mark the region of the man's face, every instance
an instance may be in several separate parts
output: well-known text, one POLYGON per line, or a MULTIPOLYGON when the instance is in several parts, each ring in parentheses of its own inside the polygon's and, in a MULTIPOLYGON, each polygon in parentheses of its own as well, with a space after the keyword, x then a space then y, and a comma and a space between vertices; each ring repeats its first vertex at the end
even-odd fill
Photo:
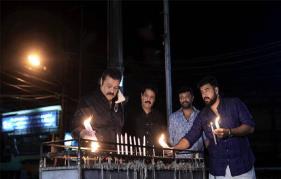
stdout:
POLYGON ((154 104, 156 96, 156 94, 154 93, 155 92, 149 89, 146 89, 142 95, 141 93, 141 100, 142 106, 143 108, 147 108, 151 109, 154 104))
POLYGON ((184 109, 188 109, 192 107, 192 105, 194 97, 192 96, 190 92, 182 92, 184 93, 179 93, 179 100, 182 108, 184 109))
POLYGON ((100 89, 101 91, 107 99, 108 101, 112 101, 112 99, 116 96, 119 89, 119 87, 120 81, 112 78, 109 76, 105 76, 107 77, 103 80, 105 81, 101 81, 100 89))
POLYGON ((218 95, 218 87, 215 87, 210 84, 206 84, 200 87, 200 89, 201 95, 206 105, 211 106, 216 102, 218 95))

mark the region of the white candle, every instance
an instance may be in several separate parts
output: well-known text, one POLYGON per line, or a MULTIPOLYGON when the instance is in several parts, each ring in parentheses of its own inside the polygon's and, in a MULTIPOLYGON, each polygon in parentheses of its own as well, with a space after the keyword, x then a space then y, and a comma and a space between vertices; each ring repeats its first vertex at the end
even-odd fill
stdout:
POLYGON ((133 155, 132 140, 132 137, 130 136, 129 135, 129 139, 130 149, 130 155, 133 155))
POLYGON ((143 156, 146 156, 146 139, 144 135, 143 138, 143 156))
POLYGON ((142 153, 141 146, 140 139, 141 138, 138 138, 138 142, 139 150, 139 154, 141 157, 142 153))
POLYGON ((135 149, 136 153, 135 151, 136 156, 137 154, 136 141, 135 135, 133 138, 135 149))
POLYGON ((125 154, 128 155, 128 146, 127 143, 128 145, 127 137, 127 133, 125 133, 125 154))
POLYGON ((120 136, 121 136, 121 153, 123 156, 124 152, 123 139, 122 133, 120 136))
POLYGON ((215 144, 217 145, 216 137, 214 133, 213 122, 210 122, 212 132, 215 144))
POLYGON ((117 145, 117 153, 119 156, 120 152, 119 139, 119 137, 117 133, 116 136, 117 140, 116 138, 117 143, 116 141, 117 145))

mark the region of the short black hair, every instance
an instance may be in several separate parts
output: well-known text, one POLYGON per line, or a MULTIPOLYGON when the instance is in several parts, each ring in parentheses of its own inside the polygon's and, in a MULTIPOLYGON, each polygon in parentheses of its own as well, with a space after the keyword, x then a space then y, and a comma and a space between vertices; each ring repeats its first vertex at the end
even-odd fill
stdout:
POLYGON ((187 86, 185 86, 181 87, 178 91, 178 94, 187 92, 191 92, 190 93, 193 97, 194 95, 192 88, 191 88, 187 86))
POLYGON ((213 76, 205 76, 205 77, 201 79, 197 85, 197 86, 199 89, 204 85, 209 84, 215 87, 219 87, 219 85, 216 78, 213 76))
POLYGON ((113 79, 121 81, 122 75, 120 71, 121 70, 119 70, 115 68, 108 68, 104 70, 104 73, 103 71, 101 78, 103 82, 107 76, 111 77, 113 79))
POLYGON ((141 94, 144 94, 145 90, 150 89, 148 90, 152 90, 155 94, 156 97, 158 93, 158 90, 155 85, 151 84, 145 84, 141 89, 141 94))

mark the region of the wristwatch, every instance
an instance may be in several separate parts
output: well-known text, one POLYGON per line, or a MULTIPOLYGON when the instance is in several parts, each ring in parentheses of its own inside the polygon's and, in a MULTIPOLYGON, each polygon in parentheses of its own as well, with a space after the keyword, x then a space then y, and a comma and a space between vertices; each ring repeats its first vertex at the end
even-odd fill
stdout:
POLYGON ((228 137, 233 137, 233 135, 231 129, 232 128, 229 128, 228 133, 228 137))

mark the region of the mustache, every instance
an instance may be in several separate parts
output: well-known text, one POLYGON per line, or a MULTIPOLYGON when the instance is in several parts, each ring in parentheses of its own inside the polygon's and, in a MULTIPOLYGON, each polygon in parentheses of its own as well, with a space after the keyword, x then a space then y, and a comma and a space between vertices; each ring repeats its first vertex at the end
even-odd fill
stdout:
POLYGON ((151 104, 151 101, 145 101, 145 103, 147 103, 151 104))

